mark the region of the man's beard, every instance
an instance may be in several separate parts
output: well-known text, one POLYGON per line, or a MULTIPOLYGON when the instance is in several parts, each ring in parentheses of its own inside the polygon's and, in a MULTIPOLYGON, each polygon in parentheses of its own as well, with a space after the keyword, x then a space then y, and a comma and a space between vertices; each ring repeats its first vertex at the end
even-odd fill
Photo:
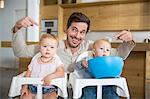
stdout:
POLYGON ((72 48, 76 48, 81 44, 75 45, 77 46, 72 45, 68 42, 69 47, 72 48))
POLYGON ((70 48, 75 48, 80 47, 78 46, 82 43, 80 43, 77 45, 76 46, 71 44, 69 41, 68 36, 67 38, 67 42, 70 48))

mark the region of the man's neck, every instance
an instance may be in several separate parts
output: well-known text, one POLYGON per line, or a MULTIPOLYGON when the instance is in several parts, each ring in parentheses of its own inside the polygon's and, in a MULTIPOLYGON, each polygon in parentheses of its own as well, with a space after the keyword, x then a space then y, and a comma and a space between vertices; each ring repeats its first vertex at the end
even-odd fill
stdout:
POLYGON ((73 54, 77 52, 79 48, 79 47, 75 48, 70 48, 70 49, 72 53, 73 54))
POLYGON ((68 42, 66 40, 65 42, 66 48, 69 48, 70 49, 72 54, 76 53, 79 49, 79 46, 75 48, 69 46, 68 42))

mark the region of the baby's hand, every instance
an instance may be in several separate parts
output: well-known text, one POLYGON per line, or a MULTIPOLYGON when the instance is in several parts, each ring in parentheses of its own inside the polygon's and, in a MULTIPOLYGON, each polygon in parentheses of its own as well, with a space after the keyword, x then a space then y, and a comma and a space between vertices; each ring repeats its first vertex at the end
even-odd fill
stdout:
POLYGON ((27 85, 23 85, 23 86, 20 92, 21 92, 21 98, 24 94, 28 95, 28 86, 27 85))
POLYGON ((85 59, 81 61, 83 62, 81 64, 84 68, 88 68, 88 63, 85 59))
POLYGON ((45 86, 49 86, 51 82, 51 80, 52 80, 50 76, 46 76, 41 80, 45 82, 44 83, 43 85, 45 86))

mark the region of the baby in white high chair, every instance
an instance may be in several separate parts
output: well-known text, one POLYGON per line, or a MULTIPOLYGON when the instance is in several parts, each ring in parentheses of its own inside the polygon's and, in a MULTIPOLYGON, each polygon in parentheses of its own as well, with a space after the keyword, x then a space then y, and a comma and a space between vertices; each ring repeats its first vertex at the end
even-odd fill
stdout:
MULTIPOLYGON (((58 57, 56 53, 58 45, 58 41, 56 37, 54 35, 48 34, 43 34, 40 39, 39 47, 40 51, 41 52, 37 54, 39 55, 35 55, 35 57, 33 57, 30 64, 29 63, 28 69, 25 75, 27 77, 42 78, 42 81, 44 81, 43 88, 42 86, 43 99, 57 99, 57 87, 55 86, 50 85, 51 80, 55 78, 62 77, 64 76, 64 66, 62 62, 59 57, 58 57)), ((37 93, 37 86, 35 85, 23 85, 21 91, 21 99, 33 99, 37 93)))
MULTIPOLYGON (((109 41, 105 39, 101 39, 97 40, 93 43, 92 54, 88 55, 90 56, 82 60, 82 62, 77 63, 77 64, 75 68, 75 70, 80 77, 81 78, 93 78, 90 74, 88 70, 88 62, 86 62, 90 59, 94 58, 98 56, 110 56, 111 54, 111 45, 109 41)), ((84 88, 83 87, 83 91, 82 94, 81 99, 96 99, 96 96, 97 90, 96 86, 88 86, 84 88)), ((103 92, 102 96, 104 99, 108 99, 110 93, 113 97, 111 98, 116 99, 118 99, 118 95, 116 93, 116 87, 114 86, 110 86, 111 85, 107 86, 103 86, 102 89, 103 87, 102 94, 103 92)))

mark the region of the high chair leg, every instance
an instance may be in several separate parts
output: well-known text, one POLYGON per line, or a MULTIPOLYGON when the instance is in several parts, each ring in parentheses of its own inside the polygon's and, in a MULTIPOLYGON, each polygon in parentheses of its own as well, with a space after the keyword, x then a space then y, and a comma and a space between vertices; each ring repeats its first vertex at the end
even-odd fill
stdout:
POLYGON ((102 86, 98 85, 100 86, 97 86, 97 99, 102 99, 102 86))
POLYGON ((42 99, 42 85, 38 85, 37 88, 37 99, 42 99))
POLYGON ((130 97, 125 98, 128 99, 130 99, 130 97))

